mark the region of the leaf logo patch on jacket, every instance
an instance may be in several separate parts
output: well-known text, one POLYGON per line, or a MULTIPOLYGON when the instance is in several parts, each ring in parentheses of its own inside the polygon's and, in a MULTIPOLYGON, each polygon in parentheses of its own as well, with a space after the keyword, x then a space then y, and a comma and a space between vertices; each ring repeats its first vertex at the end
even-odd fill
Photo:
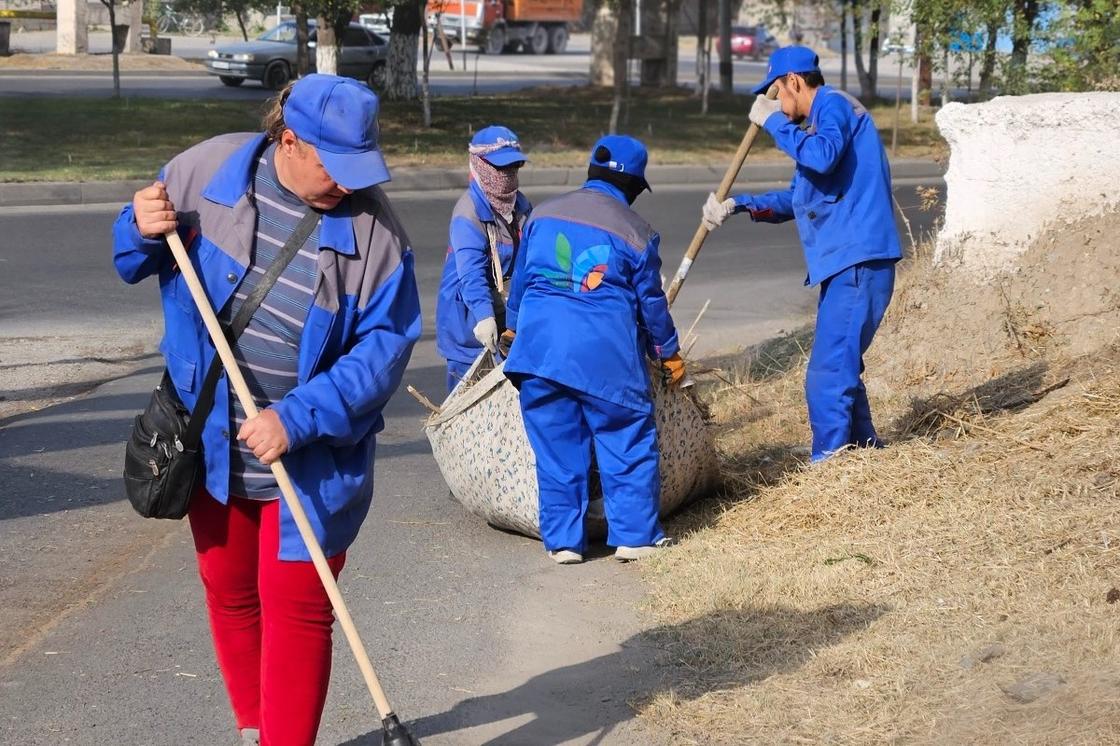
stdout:
POLYGON ((596 245, 580 251, 573 262, 570 240, 562 233, 558 233, 556 238, 555 255, 557 270, 543 270, 545 275, 553 286, 572 292, 591 292, 600 286, 608 270, 611 247, 606 244, 596 245))

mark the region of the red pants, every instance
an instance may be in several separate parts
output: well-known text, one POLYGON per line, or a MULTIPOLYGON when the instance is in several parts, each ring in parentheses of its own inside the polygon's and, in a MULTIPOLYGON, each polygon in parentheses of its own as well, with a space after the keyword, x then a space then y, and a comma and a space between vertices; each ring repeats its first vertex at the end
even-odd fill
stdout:
MULTIPOLYGON (((216 653, 239 728, 260 728, 262 746, 310 746, 314 743, 327 693, 331 664, 333 611, 312 562, 279 561, 279 500, 264 502, 232 497, 226 507, 200 489, 192 499, 189 515, 216 653)), ((345 553, 327 560, 336 578, 344 565, 345 553)))

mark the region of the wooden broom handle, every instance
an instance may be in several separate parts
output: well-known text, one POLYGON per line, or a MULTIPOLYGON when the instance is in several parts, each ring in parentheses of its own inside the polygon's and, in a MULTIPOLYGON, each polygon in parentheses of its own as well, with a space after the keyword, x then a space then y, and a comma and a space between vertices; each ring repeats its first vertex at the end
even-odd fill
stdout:
MULTIPOLYGON (((735 182, 761 128, 752 121, 746 130, 736 153, 715 193, 718 200, 722 201, 727 198, 735 182)), ((695 259, 699 253, 709 233, 702 220, 696 231, 666 294, 669 307, 671 307, 684 282, 695 259)), ((771 86, 766 95, 771 99, 777 98, 777 86, 771 86)))
MULTIPOLYGON (((286 504, 293 517, 316 570, 327 594, 382 720, 393 713, 374 670, 324 554, 317 540, 284 466, 279 459, 270 465, 286 504)), ((256 418, 258 410, 241 371, 182 242, 176 231, 169 231, 165 237, 205 324, 213 343, 248 419, 256 418)))

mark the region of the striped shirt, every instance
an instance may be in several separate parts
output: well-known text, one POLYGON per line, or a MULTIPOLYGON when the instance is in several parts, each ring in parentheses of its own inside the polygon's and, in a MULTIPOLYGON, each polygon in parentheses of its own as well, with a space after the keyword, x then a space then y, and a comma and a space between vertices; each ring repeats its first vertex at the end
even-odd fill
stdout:
MULTIPOLYGON (((258 408, 262 409, 280 400, 297 385, 299 344, 306 317, 312 303, 318 271, 319 230, 318 225, 270 290, 233 347, 234 352, 258 408)), ((227 324, 276 259, 296 226, 310 208, 280 184, 273 161, 276 145, 272 144, 262 153, 254 177, 254 190, 257 209, 257 222, 249 267, 233 298, 223 309, 222 320, 227 324)), ((235 437, 246 418, 244 410, 231 388, 230 397, 230 494, 256 499, 276 499, 279 491, 270 468, 260 463, 249 448, 235 437)))

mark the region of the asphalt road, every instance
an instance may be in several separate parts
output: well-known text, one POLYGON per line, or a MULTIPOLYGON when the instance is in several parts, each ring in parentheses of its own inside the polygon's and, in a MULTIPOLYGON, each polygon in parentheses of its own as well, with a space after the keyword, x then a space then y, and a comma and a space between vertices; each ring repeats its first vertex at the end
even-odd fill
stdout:
MULTIPOLYGON (((477 48, 468 48, 465 57, 458 47, 453 52, 453 72, 441 52, 433 52, 431 68, 431 88, 434 96, 502 93, 537 86, 566 86, 587 84, 590 59, 590 35, 574 33, 564 54, 535 56, 519 53, 492 56, 478 53, 477 48)), ((272 93, 254 82, 232 89, 221 85, 215 77, 200 73, 125 73, 121 83, 126 96, 223 99, 265 99, 272 93)), ((106 96, 112 93, 112 76, 106 73, 41 72, 0 69, 0 96, 52 95, 106 96)), ((200 60, 214 47, 242 41, 239 36, 212 37, 208 34, 196 38, 172 35, 172 53, 185 59, 200 60)), ((683 36, 678 61, 678 84, 691 87, 698 82, 695 37, 683 36)), ((766 61, 734 60, 733 77, 735 92, 746 93, 763 78, 766 61)), ((53 31, 12 33, 11 46, 14 51, 54 52, 55 40, 53 31)), ((895 96, 898 68, 894 57, 881 60, 878 95, 887 99, 895 96)), ((829 83, 838 87, 842 59, 834 54, 826 54, 820 63, 829 83)), ((109 33, 91 32, 89 41, 91 53, 109 54, 109 33)), ((849 59, 849 91, 860 93, 853 59, 849 59)), ((910 68, 903 69, 902 100, 909 101, 910 68)), ((718 54, 713 54, 711 73, 718 86, 718 54)), ((638 62, 631 62, 631 78, 637 82, 638 62)), ((958 101, 965 92, 954 87, 953 98, 958 101)))
MULTIPOLYGON (((160 330, 156 286, 125 287, 111 269, 108 231, 114 208, 0 209, 0 371, 16 382, 0 394, 11 398, 45 381, 60 359, 124 357, 128 372, 69 402, 0 419, 0 669, 0 744, 234 744, 235 740, 222 687, 210 648, 188 532, 183 524, 142 521, 122 502, 118 481, 121 444, 161 367, 152 353, 160 330)), ((490 529, 451 502, 419 427, 424 412, 403 393, 390 402, 378 451, 376 503, 343 573, 342 588, 393 703, 428 744, 660 744, 669 736, 643 730, 627 701, 673 683, 673 667, 659 657, 659 633, 688 630, 646 630, 634 607, 642 594, 637 569, 602 557, 578 567, 560 568, 548 561, 537 542, 490 529)), ((675 308, 678 323, 685 327, 706 298, 713 302, 700 327, 700 352, 754 342, 802 322, 814 304, 814 292, 801 286, 804 270, 793 226, 753 225, 741 218, 711 236, 675 308)), ((430 329, 449 212, 457 194, 398 194, 392 199, 412 237, 428 326, 404 380, 438 400, 444 375, 430 329)), ((340 635, 336 637, 335 671, 320 743, 365 744, 377 720, 340 635)), ((693 230, 704 190, 664 187, 638 201, 638 208, 662 231, 666 273, 670 275, 693 230)), ((901 186, 896 193, 920 230, 930 216, 917 212, 913 186, 901 186)))
MULTIPOLYGON (((568 50, 563 54, 538 56, 522 54, 484 55, 469 47, 465 67, 459 49, 453 55, 453 72, 440 52, 433 55, 431 67, 431 83, 433 96, 507 92, 534 86, 586 85, 590 61, 590 37, 584 33, 572 37, 568 50)), ((122 74, 122 90, 128 96, 223 99, 265 99, 273 93, 254 83, 247 83, 238 88, 229 88, 205 72, 145 73, 122 74)), ((112 93, 112 78, 108 73, 0 70, 0 95, 106 96, 112 93)), ((241 39, 223 37, 211 42, 208 36, 195 38, 173 37, 173 51, 184 58, 202 59, 210 48, 241 39)), ((734 76, 737 91, 746 92, 764 74, 765 62, 735 61, 734 76)), ((12 36, 12 48, 30 51, 53 51, 53 33, 31 32, 12 36)), ((696 81, 695 52, 682 51, 679 62, 679 80, 683 86, 696 81)), ((108 51, 108 33, 92 33, 91 50, 103 53, 108 51)), ((631 63, 632 76, 637 77, 637 63, 631 63)), ((713 75, 718 75, 718 64, 713 62, 713 75)))

